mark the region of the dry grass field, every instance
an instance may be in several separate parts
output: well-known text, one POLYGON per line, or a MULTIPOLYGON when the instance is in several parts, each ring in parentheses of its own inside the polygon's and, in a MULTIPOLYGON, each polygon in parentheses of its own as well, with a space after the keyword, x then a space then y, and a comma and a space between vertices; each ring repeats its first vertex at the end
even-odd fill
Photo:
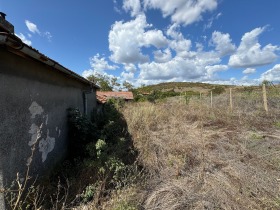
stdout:
MULTIPOLYGON (((130 185, 114 193, 112 197, 99 208, 106 209, 124 209, 175 210, 186 209, 280 209, 280 101, 278 96, 269 100, 269 113, 264 112, 261 96, 250 94, 246 95, 239 93, 234 96, 234 109, 230 111, 228 95, 224 94, 213 98, 213 108, 210 107, 209 97, 205 97, 201 99, 191 99, 187 105, 182 98, 174 98, 154 104, 146 102, 134 104, 127 104, 122 110, 135 146, 139 152, 137 163, 142 166, 145 171, 138 184, 130 185)), ((80 209, 90 209, 84 207, 80 209)))

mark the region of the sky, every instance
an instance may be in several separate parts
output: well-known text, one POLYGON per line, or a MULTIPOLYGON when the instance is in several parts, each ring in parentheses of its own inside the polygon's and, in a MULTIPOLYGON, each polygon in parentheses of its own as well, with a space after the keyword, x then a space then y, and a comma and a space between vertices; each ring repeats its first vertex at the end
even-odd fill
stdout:
POLYGON ((50 0, 46 1, 38 0, 0 0, 0 10, 8 15, 6 19, 15 26, 15 33, 27 44, 69 69, 85 77, 94 74, 104 74, 110 77, 117 77, 120 83, 127 81, 136 86, 154 84, 165 82, 204 82, 217 84, 256 85, 267 79, 275 83, 280 83, 280 21, 280 0, 274 0, 78 0, 50 0))

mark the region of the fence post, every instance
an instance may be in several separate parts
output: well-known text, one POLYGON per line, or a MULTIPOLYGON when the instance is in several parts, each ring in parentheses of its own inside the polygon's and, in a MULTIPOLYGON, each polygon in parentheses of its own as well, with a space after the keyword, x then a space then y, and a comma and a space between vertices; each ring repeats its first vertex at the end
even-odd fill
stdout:
POLYGON ((232 95, 232 88, 230 88, 230 106, 231 112, 233 110, 233 106, 232 95))
POLYGON ((213 108, 213 95, 211 90, 211 108, 213 108))
POLYGON ((267 97, 266 88, 265 84, 262 85, 263 93, 263 98, 264 108, 266 112, 267 114, 268 112, 268 108, 267 97))
POLYGON ((200 91, 200 101, 202 98, 202 93, 200 91))

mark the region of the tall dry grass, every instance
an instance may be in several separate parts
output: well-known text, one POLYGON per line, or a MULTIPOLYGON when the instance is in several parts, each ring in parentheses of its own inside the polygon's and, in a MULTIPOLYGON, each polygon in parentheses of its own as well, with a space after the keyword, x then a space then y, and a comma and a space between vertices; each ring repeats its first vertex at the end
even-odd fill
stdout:
POLYGON ((134 144, 139 153, 137 162, 148 172, 146 184, 139 188, 137 193, 132 195, 131 200, 138 199, 138 209, 247 209, 280 209, 279 179, 280 175, 280 135, 279 126, 280 118, 279 101, 277 97, 269 101, 270 106, 269 113, 265 113, 262 106, 262 98, 257 95, 245 95, 241 93, 234 95, 234 107, 232 112, 229 107, 229 99, 227 94, 214 97, 213 102, 213 108, 210 107, 210 97, 204 97, 200 100, 192 99, 187 105, 182 98, 153 104, 149 103, 128 104, 123 110, 134 144))

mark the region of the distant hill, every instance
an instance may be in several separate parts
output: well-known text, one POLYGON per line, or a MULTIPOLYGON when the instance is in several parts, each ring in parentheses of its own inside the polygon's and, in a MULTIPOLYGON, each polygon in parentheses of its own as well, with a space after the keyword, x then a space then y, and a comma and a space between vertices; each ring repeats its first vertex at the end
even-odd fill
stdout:
POLYGON ((167 83, 161 83, 154 85, 150 85, 142 87, 137 88, 136 90, 140 93, 148 94, 154 91, 167 92, 167 91, 182 92, 190 91, 197 92, 201 92, 203 93, 208 92, 213 89, 217 87, 221 87, 225 89, 232 87, 236 87, 235 86, 229 85, 220 85, 204 83, 194 82, 169 82, 167 83))
POLYGON ((133 91, 135 101, 156 101, 154 100, 161 99, 171 97, 184 95, 184 96, 189 98, 195 96, 200 96, 200 94, 209 94, 211 90, 214 94, 220 94, 224 92, 231 87, 232 88, 236 87, 237 86, 227 85, 220 85, 204 83, 194 82, 195 83, 189 82, 169 82, 167 83, 161 83, 154 85, 143 86, 135 89, 133 91))

